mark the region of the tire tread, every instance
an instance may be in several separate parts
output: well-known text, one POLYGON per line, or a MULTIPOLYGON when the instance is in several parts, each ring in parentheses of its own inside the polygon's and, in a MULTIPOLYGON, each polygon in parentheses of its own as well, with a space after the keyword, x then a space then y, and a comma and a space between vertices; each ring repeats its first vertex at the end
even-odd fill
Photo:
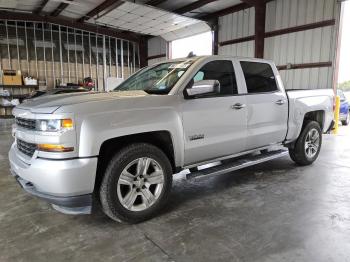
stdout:
POLYGON ((289 154, 292 160, 299 165, 304 166, 312 164, 317 158, 321 148, 322 142, 322 132, 319 123, 315 121, 307 121, 303 127, 299 136, 293 148, 289 148, 289 154), (320 136, 320 142, 319 149, 317 153, 314 158, 310 160, 306 156, 304 148, 304 140, 307 133, 311 128, 315 128, 319 130, 320 136))
POLYGON ((137 223, 143 221, 152 217, 161 209, 168 199, 171 187, 172 181, 171 165, 169 160, 161 149, 151 144, 145 143, 135 143, 126 146, 117 152, 110 161, 107 167, 99 190, 100 200, 103 212, 112 219, 119 222, 130 223, 137 223), (147 154, 156 154, 161 160, 164 170, 168 183, 163 185, 164 187, 160 201, 144 211, 139 211, 139 214, 133 215, 129 212, 133 212, 131 211, 126 212, 122 207, 115 204, 110 197, 112 190, 114 190, 113 182, 116 170, 126 162, 133 156, 140 154, 140 153, 147 154), (139 216, 142 212, 145 216, 139 216), (152 212, 144 212, 150 210, 152 212))

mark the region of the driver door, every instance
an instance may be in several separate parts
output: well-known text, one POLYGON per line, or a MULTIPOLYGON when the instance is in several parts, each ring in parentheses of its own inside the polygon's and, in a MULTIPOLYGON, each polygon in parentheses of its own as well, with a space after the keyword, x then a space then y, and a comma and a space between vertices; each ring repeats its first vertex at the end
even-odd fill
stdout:
POLYGON ((244 151, 246 147, 247 113, 245 96, 239 96, 234 68, 231 60, 216 60, 207 63, 199 70, 192 80, 195 82, 201 80, 218 80, 220 83, 220 93, 208 96, 191 99, 185 99, 183 103, 183 122, 185 142, 185 154, 184 159, 185 165, 190 165, 230 155, 244 151), (236 106, 241 104, 241 108, 236 106))

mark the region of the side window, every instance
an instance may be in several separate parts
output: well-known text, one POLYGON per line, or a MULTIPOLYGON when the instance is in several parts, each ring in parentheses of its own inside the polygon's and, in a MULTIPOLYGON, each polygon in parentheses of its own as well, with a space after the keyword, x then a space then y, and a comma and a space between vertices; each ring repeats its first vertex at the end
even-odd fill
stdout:
POLYGON ((273 92, 278 90, 274 73, 270 65, 266 63, 250 62, 243 61, 240 62, 244 75, 247 87, 248 93, 256 93, 273 92))
POLYGON ((195 83, 196 82, 204 79, 204 73, 202 71, 198 71, 196 75, 195 75, 193 79, 195 83))
POLYGON ((218 60, 209 62, 202 67, 193 78, 193 83, 202 80, 218 80, 220 83, 220 95, 233 95, 238 93, 237 89, 237 85, 234 71, 232 61, 226 60, 218 60))

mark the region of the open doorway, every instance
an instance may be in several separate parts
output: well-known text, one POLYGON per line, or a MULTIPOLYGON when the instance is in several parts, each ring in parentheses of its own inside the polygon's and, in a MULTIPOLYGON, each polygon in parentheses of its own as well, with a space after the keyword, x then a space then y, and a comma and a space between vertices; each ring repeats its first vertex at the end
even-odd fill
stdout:
POLYGON ((338 88, 343 90, 346 97, 349 102, 350 100, 350 69, 349 71, 350 65, 350 9, 350 1, 346 1, 342 3, 343 7, 342 5, 342 18, 341 39, 339 59, 338 84, 338 88))
POLYGON ((212 53, 212 33, 211 31, 203 33, 182 39, 175 40, 171 42, 171 50, 170 54, 171 58, 178 58, 187 57, 190 52, 193 52, 196 56, 205 55, 211 55, 212 53))

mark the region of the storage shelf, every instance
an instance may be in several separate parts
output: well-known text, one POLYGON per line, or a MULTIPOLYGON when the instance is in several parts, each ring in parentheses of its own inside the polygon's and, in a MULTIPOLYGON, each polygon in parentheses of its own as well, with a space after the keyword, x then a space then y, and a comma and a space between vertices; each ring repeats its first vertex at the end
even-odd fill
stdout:
POLYGON ((0 95, 1 98, 10 98, 10 99, 12 98, 23 99, 28 97, 28 94, 14 94, 16 95, 3 96, 5 95, 0 95))
MULTIPOLYGON (((0 98, 7 99, 7 100, 18 99, 22 102, 22 100, 28 97, 29 97, 30 93, 39 89, 39 85, 6 85, 0 84, 0 89, 5 90, 7 90, 10 94, 10 96, 0 95, 0 98)), ((0 105, 0 118, 12 118, 12 110, 15 106, 14 105, 10 105, 6 106, 0 105)))
POLYGON ((0 84, 0 88, 39 88, 39 86, 37 85, 4 85, 0 84))
POLYGON ((15 117, 12 115, 0 115, 0 119, 10 119, 15 117))
POLYGON ((0 108, 12 108, 16 106, 14 105, 9 105, 3 106, 5 105, 0 105, 0 108))

